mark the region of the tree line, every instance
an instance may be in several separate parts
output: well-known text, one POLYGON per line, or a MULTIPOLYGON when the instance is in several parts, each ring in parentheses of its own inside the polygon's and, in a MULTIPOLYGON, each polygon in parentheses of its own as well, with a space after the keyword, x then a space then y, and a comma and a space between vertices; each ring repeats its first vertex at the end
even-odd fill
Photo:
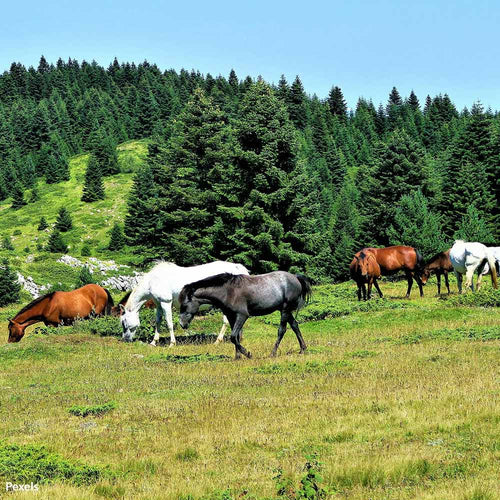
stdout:
POLYGON ((422 105, 413 91, 404 99, 394 87, 385 106, 360 98, 354 110, 348 110, 341 88, 334 86, 325 100, 306 93, 299 77, 290 84, 283 76, 276 86, 250 77, 240 80, 233 70, 227 78, 191 71, 162 70, 147 62, 137 65, 115 61, 106 69, 95 63, 59 60, 54 66, 41 57, 37 70, 14 63, 0 78, 0 200, 11 196, 13 209, 37 197, 36 182, 43 177, 49 183, 68 179, 68 157, 81 152, 91 151, 82 200, 90 202, 103 198, 102 177, 119 172, 115 145, 129 139, 150 138, 147 161, 135 174, 124 227, 127 244, 147 259, 162 257, 187 266, 213 259, 229 259, 241 262, 256 273, 279 269, 300 269, 319 279, 345 280, 349 261, 356 250, 369 245, 408 244, 416 247, 427 257, 450 246, 455 236, 491 244, 500 239, 499 208, 500 116, 477 103, 459 112, 447 95, 427 96, 422 105))

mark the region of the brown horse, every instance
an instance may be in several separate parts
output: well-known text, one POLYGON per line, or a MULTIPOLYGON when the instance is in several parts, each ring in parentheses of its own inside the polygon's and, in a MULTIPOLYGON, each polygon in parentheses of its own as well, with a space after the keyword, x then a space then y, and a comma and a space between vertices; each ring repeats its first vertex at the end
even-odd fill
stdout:
POLYGON ((422 282, 420 276, 423 266, 423 259, 420 253, 415 248, 407 246, 398 246, 400 245, 381 248, 367 248, 363 249, 363 253, 373 253, 379 266, 381 271, 381 275, 391 275, 401 271, 405 273, 408 283, 406 298, 410 297, 411 290, 414 278, 418 285, 421 298, 423 294, 422 282))
POLYGON ((446 287, 449 295, 450 291, 448 276, 448 272, 453 272, 454 269, 449 256, 450 250, 449 248, 446 252, 440 252, 426 262, 421 277, 422 283, 425 285, 432 273, 435 273, 437 278, 438 295, 441 295, 441 276, 444 275, 446 287))
POLYGON ((365 252, 362 250, 355 254, 349 268, 351 277, 357 284, 358 288, 357 292, 358 300, 361 300, 361 295, 363 295, 363 300, 367 300, 366 283, 368 286, 368 301, 371 297, 371 293, 372 285, 374 285, 381 298, 383 295, 376 280, 381 277, 381 269, 377 262, 374 254, 370 252, 365 252))
POLYGON ((70 292, 56 291, 40 297, 34 300, 22 309, 14 318, 9 321, 9 333, 8 342, 19 342, 23 336, 26 327, 39 322, 44 322, 46 326, 55 326, 72 324, 78 318, 84 319, 89 317, 110 314, 113 301, 109 291, 95 284, 89 284, 70 292))
MULTIPOLYGON (((116 306, 111 307, 111 315, 115 317, 118 317, 122 315, 123 309, 119 306, 125 306, 132 291, 128 291, 116 306)), ((150 299, 144 303, 143 308, 149 309, 153 309, 157 306, 156 305, 153 299, 150 299)))

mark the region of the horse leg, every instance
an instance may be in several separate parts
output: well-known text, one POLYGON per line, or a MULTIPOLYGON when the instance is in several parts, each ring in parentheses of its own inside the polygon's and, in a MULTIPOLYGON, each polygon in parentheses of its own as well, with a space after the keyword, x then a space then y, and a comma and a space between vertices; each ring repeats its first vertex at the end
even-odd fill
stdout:
POLYGON ((301 333, 299 327, 298 323, 291 312, 290 312, 288 316, 288 321, 292 329, 296 335, 298 341, 300 346, 300 353, 302 354, 306 351, 307 347, 304 341, 301 333))
POLYGON ((165 315, 166 320, 170 334, 170 342, 169 347, 172 347, 176 345, 176 340, 174 334, 173 322, 172 315, 172 301, 169 301, 165 303, 162 303, 162 308, 165 315))
POLYGON ((467 288, 471 288, 472 291, 474 291, 473 278, 474 270, 472 267, 467 269, 466 275, 465 290, 467 290, 467 288))
POLYGON ((382 292, 380 288, 376 279, 374 279, 374 285, 377 290, 381 299, 383 296, 382 292))
POLYGON ((373 283, 373 279, 371 277, 368 282, 367 289, 367 299, 370 300, 371 298, 371 292, 373 283))
POLYGON ((357 287, 357 291, 358 301, 361 301, 361 286, 358 282, 357 287))
POLYGON ((366 287, 365 283, 362 283, 362 288, 363 300, 366 301, 366 287))
POLYGON ((444 274, 446 288, 447 288, 448 295, 450 294, 450 290, 448 276, 448 272, 446 271, 442 274, 444 274))
POLYGON ((462 282, 463 278, 462 274, 461 274, 456 271, 454 271, 455 276, 457 280, 457 285, 459 293, 460 294, 462 294, 462 282))
POLYGON ((224 341, 224 335, 227 328, 227 325, 229 325, 229 322, 226 316, 224 314, 223 317, 223 324, 217 338, 215 342, 215 344, 219 344, 219 343, 224 341))
POLYGON ((441 294, 441 273, 437 272, 436 274, 437 280, 438 296, 441 294))
POLYGON ((288 313, 284 311, 281 311, 281 318, 280 325, 278 329, 278 333, 277 340, 271 353, 271 356, 274 357, 276 356, 277 350, 284 335, 286 331, 288 319, 288 313))
POLYGON ((155 334, 153 339, 150 343, 150 345, 155 346, 156 346, 156 344, 159 340, 160 336, 159 332, 159 328, 161 323, 163 312, 160 304, 158 304, 156 310, 156 311, 155 334))
POLYGON ((406 298, 410 298, 410 295, 413 283, 413 277, 411 272, 407 271, 405 272, 408 282, 408 287, 406 295, 406 298))
POLYGON ((416 281, 419 288, 420 297, 422 297, 424 296, 423 289, 423 284, 420 277, 416 272, 414 275, 415 282, 416 281))
MULTIPOLYGON (((248 358, 252 357, 250 352, 243 347, 240 342, 240 336, 243 325, 248 318, 249 317, 241 314, 237 314, 235 318, 232 323, 231 341, 235 346, 235 359, 240 359, 240 353, 244 355, 248 358)), ((229 318, 230 324, 232 320, 229 318)))

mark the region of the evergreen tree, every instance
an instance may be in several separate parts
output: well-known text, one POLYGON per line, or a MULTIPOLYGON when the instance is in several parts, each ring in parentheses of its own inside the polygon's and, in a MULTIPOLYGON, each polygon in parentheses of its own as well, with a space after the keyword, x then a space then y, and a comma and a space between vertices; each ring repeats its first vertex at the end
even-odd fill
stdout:
POLYGON ((12 303, 20 302, 20 296, 21 286, 18 280, 15 272, 11 270, 8 260, 4 259, 0 268, 0 307, 4 307, 12 303))
POLYGON ((11 194, 12 198, 12 202, 11 207, 14 209, 18 209, 27 204, 27 203, 24 198, 24 192, 22 187, 20 183, 16 182, 13 187, 11 194))
POLYGON ((92 284, 96 283, 95 279, 91 271, 87 265, 83 265, 81 269, 78 276, 77 280, 75 284, 75 288, 79 288, 84 286, 88 284, 92 284))
POLYGON ((442 225, 441 218, 429 209, 427 200, 420 189, 408 195, 403 195, 395 211, 394 220, 394 224, 388 228, 388 234, 391 244, 405 245, 414 247, 419 250, 425 259, 430 258, 437 253, 445 250, 447 246, 446 239, 442 231, 442 225))
POLYGON ((486 245, 495 245, 495 238, 490 228, 478 209, 472 204, 468 206, 466 213, 463 216, 454 234, 454 239, 460 239, 465 241, 480 242, 486 245))
POLYGON ((89 158, 85 175, 85 181, 81 200, 85 202, 91 202, 99 200, 105 197, 101 171, 97 159, 92 153, 89 158))
POLYGON ((125 244, 125 239, 122 227, 119 223, 115 223, 110 233, 110 241, 108 247, 109 250, 113 251, 117 251, 122 249, 125 244))
POLYGON ((330 91, 328 98, 328 102, 329 108, 332 114, 339 117, 343 119, 347 119, 347 105, 340 87, 334 86, 330 91))
POLYGON ((42 231, 49 227, 47 222, 44 216, 42 216, 39 223, 38 228, 37 226, 38 231, 42 231))
POLYGON ((2 241, 2 248, 6 250, 10 251, 14 250, 10 237, 7 235, 5 235, 2 241))
POLYGON ((40 200, 40 193, 39 193, 37 185, 34 185, 31 190, 30 196, 29 199, 29 203, 34 203, 40 200))
POLYGON ((403 131, 396 130, 390 136, 387 143, 379 143, 373 169, 367 182, 362 188, 365 201, 364 210, 366 224, 365 228, 369 238, 375 240, 380 244, 389 245, 390 241, 386 230, 394 223, 395 210, 401 197, 409 194, 420 187, 426 195, 428 184, 428 170, 425 161, 425 156, 421 148, 403 131))
POLYGON ((290 88, 288 107, 290 118, 296 127, 300 129, 304 129, 307 123, 307 117, 306 98, 303 86, 299 76, 296 77, 290 88))
POLYGON ((47 246, 47 250, 52 253, 67 253, 68 249, 62 238, 60 231, 56 227, 51 234, 47 246))
POLYGON ((420 106, 419 101, 413 90, 412 90, 408 99, 408 103, 412 110, 415 111, 419 110, 420 106))
POLYGON ((74 227, 73 225, 71 217, 68 211, 65 207, 61 207, 58 213, 58 218, 57 216, 55 227, 58 231, 62 232, 66 232, 74 227))

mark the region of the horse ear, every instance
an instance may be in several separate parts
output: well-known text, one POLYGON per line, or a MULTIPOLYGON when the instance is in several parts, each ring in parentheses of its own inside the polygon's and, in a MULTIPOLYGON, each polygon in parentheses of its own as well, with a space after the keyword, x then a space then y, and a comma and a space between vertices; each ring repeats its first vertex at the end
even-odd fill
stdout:
POLYGON ((119 304, 119 309, 121 314, 125 313, 125 308, 123 304, 119 304))

